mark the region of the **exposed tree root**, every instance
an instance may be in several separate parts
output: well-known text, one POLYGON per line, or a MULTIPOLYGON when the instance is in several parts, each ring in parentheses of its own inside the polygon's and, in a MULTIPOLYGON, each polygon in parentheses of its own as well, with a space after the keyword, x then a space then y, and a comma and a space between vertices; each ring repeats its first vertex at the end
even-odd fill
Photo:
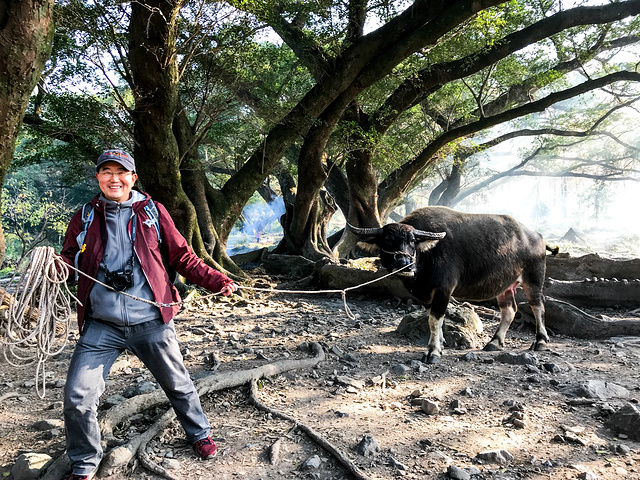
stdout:
POLYGON ((260 401, 257 395, 257 379, 251 380, 250 399, 257 408, 271 414, 276 417, 292 422, 294 427, 302 431, 329 453, 335 457, 357 480, 369 480, 369 477, 364 474, 349 458, 336 447, 308 426, 299 422, 294 418, 286 414, 273 409, 260 401))
MULTIPOLYGON (((292 370, 310 368, 324 360, 325 356, 323 349, 319 344, 313 342, 310 346, 314 356, 309 358, 296 360, 285 360, 268 364, 248 370, 219 373, 202 378, 194 383, 200 396, 226 389, 237 387, 264 378, 292 370)), ((176 480, 168 471, 156 463, 145 453, 147 443, 153 438, 164 430, 175 417, 174 409, 170 409, 159 418, 148 430, 130 440, 127 444, 118 446, 109 452, 102 461, 100 469, 100 476, 109 476, 125 468, 136 455, 143 466, 154 473, 170 480, 176 480)), ((102 437, 114 441, 113 427, 137 412, 156 406, 169 404, 162 390, 134 397, 110 409, 101 422, 102 437)))

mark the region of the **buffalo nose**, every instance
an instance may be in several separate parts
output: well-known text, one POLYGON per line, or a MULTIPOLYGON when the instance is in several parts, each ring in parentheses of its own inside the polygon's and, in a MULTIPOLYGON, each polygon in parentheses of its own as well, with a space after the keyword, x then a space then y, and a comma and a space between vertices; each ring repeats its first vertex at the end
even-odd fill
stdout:
POLYGON ((406 256, 400 256, 395 259, 396 267, 399 268, 405 267, 411 263, 410 258, 406 256))

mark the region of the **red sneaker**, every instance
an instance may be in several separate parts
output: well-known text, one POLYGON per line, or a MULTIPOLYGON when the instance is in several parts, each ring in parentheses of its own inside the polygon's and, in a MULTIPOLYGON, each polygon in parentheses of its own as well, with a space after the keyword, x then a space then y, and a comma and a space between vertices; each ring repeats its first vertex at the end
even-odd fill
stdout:
POLYGON ((90 480, 93 478, 94 474, 87 475, 83 475, 73 474, 69 477, 69 480, 90 480))
POLYGON ((207 437, 197 441, 194 445, 195 449, 199 455, 203 459, 209 459, 214 458, 217 452, 217 447, 211 437, 207 437))

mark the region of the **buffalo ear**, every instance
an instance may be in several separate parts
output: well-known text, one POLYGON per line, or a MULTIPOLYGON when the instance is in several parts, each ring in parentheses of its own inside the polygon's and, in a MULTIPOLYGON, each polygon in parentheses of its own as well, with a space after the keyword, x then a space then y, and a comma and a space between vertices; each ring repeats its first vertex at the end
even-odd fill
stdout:
POLYGON ((380 251, 380 247, 376 242, 377 238, 367 238, 369 239, 364 239, 357 242, 356 245, 361 249, 366 252, 374 255, 378 255, 380 251))
POLYGON ((422 253, 426 252, 434 247, 439 241, 439 239, 419 239, 416 243, 416 249, 417 251, 422 253))

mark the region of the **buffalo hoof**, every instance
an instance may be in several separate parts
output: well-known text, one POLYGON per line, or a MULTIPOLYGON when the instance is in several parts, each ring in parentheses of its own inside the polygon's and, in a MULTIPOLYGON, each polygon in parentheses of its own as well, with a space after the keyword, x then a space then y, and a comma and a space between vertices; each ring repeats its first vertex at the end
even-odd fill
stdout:
POLYGON ((482 349, 485 351, 501 351, 502 349, 497 342, 492 342, 494 341, 490 342, 482 349))
POLYGON ((538 351, 549 351, 549 349, 546 341, 542 340, 533 343, 531 347, 531 350, 538 351))
POLYGON ((436 364, 440 361, 440 356, 438 355, 433 354, 433 352, 426 352, 423 354, 422 361, 423 363, 432 364, 436 364))

